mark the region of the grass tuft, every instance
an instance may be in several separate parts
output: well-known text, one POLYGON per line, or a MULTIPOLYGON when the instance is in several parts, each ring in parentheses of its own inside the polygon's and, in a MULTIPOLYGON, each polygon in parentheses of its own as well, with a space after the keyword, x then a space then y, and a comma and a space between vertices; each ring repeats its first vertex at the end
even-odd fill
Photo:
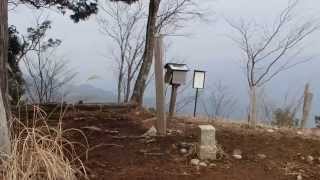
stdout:
MULTIPOLYGON (((64 136, 66 132, 75 131, 81 133, 85 137, 79 130, 63 130, 61 126, 62 114, 56 127, 52 127, 47 124, 46 113, 39 108, 35 107, 32 122, 23 123, 18 119, 14 119, 13 122, 15 131, 11 138, 11 154, 9 155, 2 156, 1 173, 3 179, 8 180, 68 180, 87 179, 86 170, 76 151, 75 147, 79 147, 79 144, 67 140, 64 136)), ((86 147, 85 145, 81 145, 82 147, 86 147)))

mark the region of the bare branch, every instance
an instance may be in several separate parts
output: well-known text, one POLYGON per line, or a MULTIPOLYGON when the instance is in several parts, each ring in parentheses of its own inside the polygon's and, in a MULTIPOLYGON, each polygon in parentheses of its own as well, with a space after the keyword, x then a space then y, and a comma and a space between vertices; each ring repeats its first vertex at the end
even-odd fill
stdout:
POLYGON ((237 24, 228 20, 227 21, 230 26, 239 34, 240 39, 232 38, 238 44, 240 49, 246 54, 246 71, 249 87, 256 86, 260 86, 271 80, 275 76, 281 72, 293 67, 296 65, 309 61, 310 60, 303 60, 300 62, 292 62, 295 60, 287 58, 302 44, 302 42, 320 28, 316 21, 310 20, 298 25, 295 21, 293 14, 295 9, 298 4, 299 0, 295 0, 290 2, 286 8, 280 13, 274 26, 271 31, 265 29, 265 26, 260 26, 253 23, 246 23, 242 20, 237 24))

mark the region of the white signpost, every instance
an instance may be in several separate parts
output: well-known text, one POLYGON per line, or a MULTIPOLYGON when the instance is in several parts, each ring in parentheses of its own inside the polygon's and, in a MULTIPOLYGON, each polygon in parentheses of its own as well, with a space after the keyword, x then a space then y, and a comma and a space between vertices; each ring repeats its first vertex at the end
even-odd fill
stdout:
POLYGON ((195 102, 194 111, 194 117, 196 116, 197 106, 198 97, 199 89, 204 89, 205 77, 205 73, 206 73, 205 71, 195 70, 194 69, 193 84, 193 88, 197 89, 196 90, 195 102))

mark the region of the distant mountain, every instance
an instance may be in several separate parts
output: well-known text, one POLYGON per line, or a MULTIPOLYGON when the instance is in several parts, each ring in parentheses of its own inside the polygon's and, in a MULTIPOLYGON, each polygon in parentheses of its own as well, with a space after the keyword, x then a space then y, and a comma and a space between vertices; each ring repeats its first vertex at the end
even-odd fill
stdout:
POLYGON ((73 85, 67 88, 69 91, 70 92, 67 97, 67 101, 72 103, 77 102, 81 100, 85 102, 94 103, 92 102, 99 103, 103 103, 116 102, 116 96, 113 92, 104 90, 100 88, 98 88, 88 84, 84 84, 80 85, 73 85))

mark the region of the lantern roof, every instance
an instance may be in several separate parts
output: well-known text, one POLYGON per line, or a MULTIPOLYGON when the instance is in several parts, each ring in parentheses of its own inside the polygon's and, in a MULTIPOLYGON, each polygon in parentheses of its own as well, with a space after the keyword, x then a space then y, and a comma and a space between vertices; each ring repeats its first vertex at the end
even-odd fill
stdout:
POLYGON ((167 63, 165 66, 165 68, 170 70, 173 71, 185 71, 185 72, 190 70, 186 64, 172 63, 167 63))

